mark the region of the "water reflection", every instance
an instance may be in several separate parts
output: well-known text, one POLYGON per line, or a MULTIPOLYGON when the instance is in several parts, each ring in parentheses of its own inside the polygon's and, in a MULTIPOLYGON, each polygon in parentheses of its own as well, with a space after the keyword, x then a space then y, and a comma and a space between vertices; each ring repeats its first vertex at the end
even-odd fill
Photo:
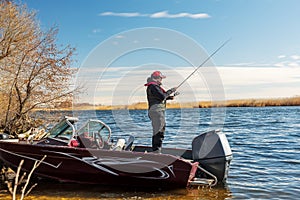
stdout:
MULTIPOLYGON (((155 190, 139 189, 127 187, 118 186, 112 187, 96 185, 89 185, 53 183, 40 183, 30 194, 26 199, 31 200, 55 200, 59 199, 78 200, 89 200, 106 199, 110 200, 115 199, 138 199, 161 200, 169 199, 180 200, 194 199, 209 200, 218 200, 231 199, 232 195, 228 188, 224 186, 217 186, 213 188, 206 187, 181 189, 171 190, 163 191, 165 190, 155 190)), ((10 200, 12 196, 5 194, 0 194, 0 199, 6 200, 10 200)))

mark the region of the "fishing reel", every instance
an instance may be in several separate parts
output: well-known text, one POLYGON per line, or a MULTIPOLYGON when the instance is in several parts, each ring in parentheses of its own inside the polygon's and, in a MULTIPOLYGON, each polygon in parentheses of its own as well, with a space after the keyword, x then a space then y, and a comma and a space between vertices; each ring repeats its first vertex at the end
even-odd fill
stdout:
POLYGON ((177 91, 176 91, 173 96, 178 96, 180 93, 177 91))

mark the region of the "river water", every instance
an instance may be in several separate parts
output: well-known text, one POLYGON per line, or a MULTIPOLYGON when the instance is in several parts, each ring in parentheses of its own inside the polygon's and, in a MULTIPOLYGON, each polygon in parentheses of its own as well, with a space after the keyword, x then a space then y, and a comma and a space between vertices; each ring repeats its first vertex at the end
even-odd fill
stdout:
MULTIPOLYGON (((136 189, 128 187, 90 186, 72 184, 40 183, 30 194, 27 199, 140 199, 205 199, 210 200, 215 199, 219 200, 226 199, 299 199, 300 195, 300 107, 258 107, 256 108, 226 108, 223 130, 226 134, 233 152, 233 160, 230 167, 228 180, 226 185, 212 188, 181 189, 165 191, 157 190, 136 189)), ((166 116, 167 120, 167 130, 163 146, 183 148, 191 148, 192 138, 201 132, 214 128, 213 113, 212 109, 191 109, 175 110, 167 110, 166 116)), ((151 144, 151 126, 146 110, 135 110, 131 111, 95 111, 86 111, 74 112, 82 121, 92 117, 98 117, 111 127, 114 139, 126 138, 131 134, 135 136, 135 144, 151 144)), ((0 199, 12 199, 8 194, 1 192, 0 199)), ((70 115, 71 113, 61 113, 70 115)))

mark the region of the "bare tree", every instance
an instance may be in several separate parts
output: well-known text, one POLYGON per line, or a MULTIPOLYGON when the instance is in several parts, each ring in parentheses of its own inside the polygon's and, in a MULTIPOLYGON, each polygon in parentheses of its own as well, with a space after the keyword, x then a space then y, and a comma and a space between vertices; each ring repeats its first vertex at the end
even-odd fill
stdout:
POLYGON ((8 1, 0 0, 0 92, 1 96, 0 101, 0 110, 5 111, 0 117, 0 128, 12 134, 17 134, 27 130, 32 126, 37 126, 36 121, 30 116, 35 108, 40 107, 49 108, 60 102, 69 101, 74 90, 71 86, 70 82, 75 72, 75 70, 70 67, 73 62, 72 57, 76 49, 69 46, 58 46, 56 43, 56 37, 59 29, 55 27, 45 31, 41 30, 34 11, 30 11, 25 5, 20 5, 8 1))

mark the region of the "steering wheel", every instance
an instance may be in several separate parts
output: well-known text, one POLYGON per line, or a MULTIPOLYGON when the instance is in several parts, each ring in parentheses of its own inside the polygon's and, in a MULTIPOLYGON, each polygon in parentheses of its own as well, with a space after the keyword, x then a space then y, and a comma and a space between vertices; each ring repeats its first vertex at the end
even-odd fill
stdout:
POLYGON ((102 149, 104 146, 104 141, 100 133, 101 131, 105 126, 102 126, 101 129, 100 128, 98 132, 96 132, 97 136, 96 138, 96 134, 94 139, 95 141, 95 145, 96 143, 97 148, 102 149))

